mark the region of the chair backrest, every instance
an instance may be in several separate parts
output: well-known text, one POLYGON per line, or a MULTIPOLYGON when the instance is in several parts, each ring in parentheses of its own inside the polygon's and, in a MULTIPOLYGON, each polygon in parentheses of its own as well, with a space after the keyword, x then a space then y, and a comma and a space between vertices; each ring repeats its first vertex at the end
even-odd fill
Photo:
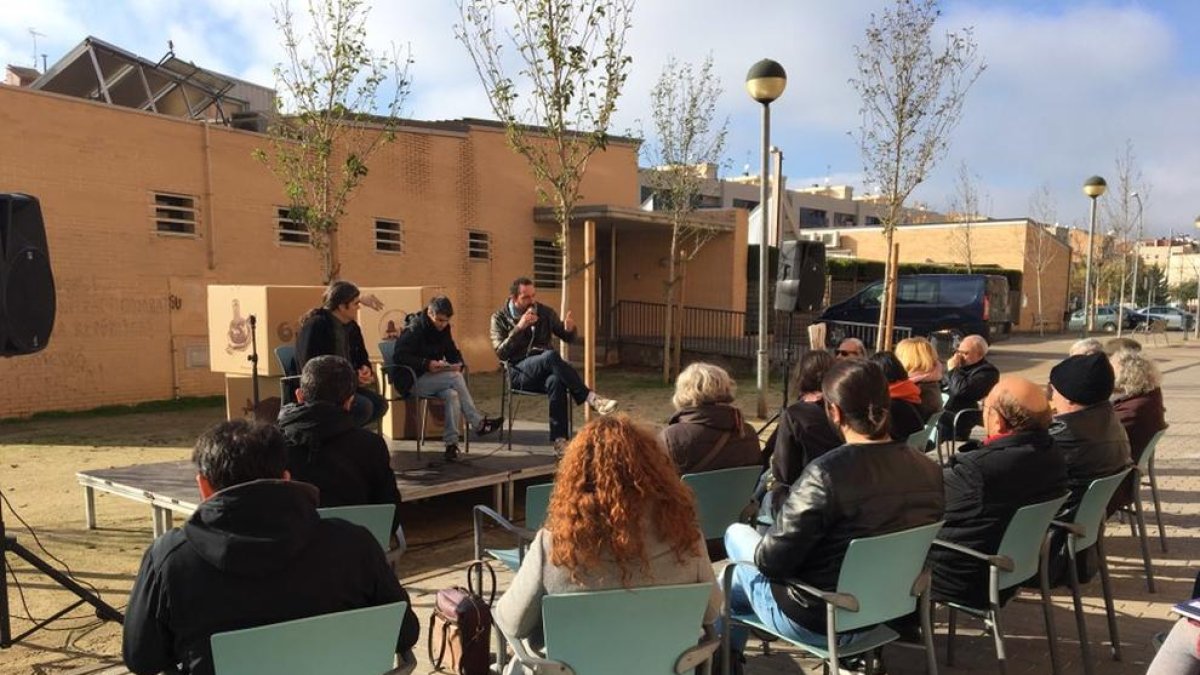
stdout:
POLYGON ((1106 508, 1112 496, 1125 477, 1133 469, 1127 468, 1116 474, 1106 477, 1093 480, 1084 495, 1076 512, 1073 522, 1082 526, 1085 530, 1083 536, 1072 538, 1076 551, 1081 551, 1093 545, 1098 538, 1099 530, 1106 516, 1106 508))
POLYGON ((1052 521, 1069 495, 1065 494, 1057 498, 1042 502, 1028 505, 1018 509, 1010 521, 1001 540, 997 553, 1006 556, 1012 561, 1014 569, 1010 571, 1000 570, 998 587, 1002 590, 1015 586, 1034 576, 1038 570, 1041 546, 1052 521))
POLYGON ((875 625, 909 614, 915 610, 917 598, 912 592, 914 584, 923 570, 928 552, 943 523, 938 522, 884 535, 854 539, 850 543, 839 573, 837 592, 853 595, 859 601, 860 609, 856 613, 838 608, 836 618, 838 632, 875 625))
POLYGON ((296 353, 295 346, 290 344, 275 347, 274 353, 278 363, 285 376, 292 377, 300 375, 295 359, 296 353))
POLYGON ((378 343, 378 347, 382 357, 382 362, 384 366, 390 366, 393 362, 395 346, 395 340, 383 340, 378 343))
POLYGON ((396 506, 392 504, 370 504, 321 508, 317 510, 321 518, 338 518, 366 528, 379 542, 382 548, 387 551, 389 547, 396 506))
POLYGON ((214 634, 210 640, 215 674, 220 675, 326 675, 330 673, 349 675, 381 675, 392 668, 399 632, 407 606, 404 601, 390 604, 323 615, 252 628, 214 634))
POLYGON ((553 483, 544 483, 546 484, 531 485, 526 488, 525 501, 525 528, 535 531, 542 527, 546 518, 549 502, 553 487, 553 483))
POLYGON ((542 600, 543 625, 547 658, 565 663, 578 675, 675 675, 675 660, 687 649, 697 644, 706 605, 713 587, 711 583, 692 584, 547 595, 542 600))
POLYGON ((684 475, 681 480, 691 488, 695 497, 700 529, 706 539, 722 538, 729 525, 737 521, 740 514, 749 502, 763 471, 762 466, 754 465, 684 475))
POLYGON ((1150 465, 1153 459, 1157 444, 1165 434, 1165 429, 1157 432, 1151 437, 1137 463, 1137 467, 1140 474, 1144 476, 1148 474, 1150 465))

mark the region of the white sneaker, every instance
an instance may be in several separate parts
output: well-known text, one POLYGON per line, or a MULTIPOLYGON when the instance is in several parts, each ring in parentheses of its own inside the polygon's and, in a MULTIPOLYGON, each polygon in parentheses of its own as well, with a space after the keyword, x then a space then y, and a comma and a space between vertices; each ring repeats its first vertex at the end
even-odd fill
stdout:
POLYGON ((590 403, 591 407, 599 414, 603 416, 613 413, 618 407, 618 401, 597 395, 595 395, 590 403))

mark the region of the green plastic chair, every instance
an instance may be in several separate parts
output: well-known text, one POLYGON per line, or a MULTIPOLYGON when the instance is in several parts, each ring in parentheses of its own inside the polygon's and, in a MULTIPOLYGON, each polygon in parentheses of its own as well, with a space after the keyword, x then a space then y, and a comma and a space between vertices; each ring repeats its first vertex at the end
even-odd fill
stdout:
POLYGON ((412 671, 412 664, 394 669, 396 644, 407 605, 406 601, 311 617, 263 626, 214 634, 210 640, 215 674, 221 675, 326 675, 333 673, 344 675, 368 675, 395 674, 412 671))
POLYGON ((545 520, 553 483, 527 486, 525 496, 525 526, 521 527, 514 524, 491 508, 483 505, 475 505, 473 517, 474 552, 476 559, 480 559, 485 555, 497 560, 510 570, 515 571, 519 568, 529 544, 533 539, 545 520), (485 549, 482 544, 483 526, 486 518, 493 521, 516 538, 516 547, 507 549, 485 549))
POLYGON ((370 531, 386 553, 389 549, 392 532, 392 525, 395 515, 396 506, 392 504, 368 504, 336 507, 318 508, 318 513, 321 518, 338 518, 363 527, 370 531))
POLYGON ((737 522, 742 511, 750 501, 763 471, 762 466, 754 465, 683 475, 682 482, 690 488, 695 496, 701 532, 706 539, 721 538, 730 524, 737 522))
POLYGON ((295 358, 295 347, 292 343, 279 346, 274 349, 274 354, 284 376, 280 378, 280 392, 281 400, 284 405, 296 402, 295 392, 299 388, 300 374, 295 358))
MULTIPOLYGON (((929 573, 925 568, 926 557, 933 541, 944 523, 938 522, 893 533, 851 540, 841 566, 836 591, 827 592, 797 581, 790 581, 789 585, 826 604, 827 620, 826 646, 822 647, 792 640, 773 631, 753 614, 731 615, 729 607, 733 573, 737 565, 752 565, 746 562, 733 561, 724 568, 724 625, 742 624, 790 643, 821 658, 836 672, 839 658, 870 652, 897 639, 900 635, 883 623, 919 611, 927 663, 927 672, 936 675, 937 665, 933 647, 929 597, 929 573), (845 645, 838 645, 838 633, 860 630, 845 645)), ((725 630, 722 639, 726 666, 730 663, 729 630, 725 630)))
MULTIPOLYGON (((1141 506, 1140 499, 1141 480, 1147 477, 1155 510, 1155 516, 1162 553, 1166 553, 1168 549, 1161 516, 1162 515, 1158 491, 1154 460, 1157 445, 1164 435, 1166 430, 1161 430, 1154 435, 1148 443, 1136 466, 1136 480, 1134 484, 1134 494, 1140 510, 1141 506)), ((1141 528, 1143 539, 1145 535, 1145 529, 1143 524, 1141 528)))
POLYGON ((713 586, 709 583, 687 584, 547 595, 542 600, 543 629, 545 641, 545 658, 531 654, 522 641, 505 636, 517 659, 536 673, 560 675, 683 675, 710 661, 720 643, 714 633, 703 625, 703 617, 713 586))
POLYGON ((942 415, 940 410, 933 413, 928 419, 923 429, 910 435, 907 441, 908 445, 924 453, 931 438, 934 442, 934 446, 939 450, 939 463, 941 463, 940 449, 936 440, 937 434, 937 425, 942 415))
POLYGON ((1139 541, 1148 593, 1156 592, 1152 559, 1149 551, 1143 505, 1141 499, 1142 478, 1149 475, 1159 534, 1160 545, 1166 553, 1166 542, 1162 524, 1157 492, 1156 479, 1153 473, 1153 461, 1156 445, 1165 432, 1160 430, 1151 438, 1138 461, 1131 471, 1131 501, 1118 507, 1117 511, 1128 517, 1132 536, 1139 541))
POLYGON ((1064 530, 1067 535, 1066 546, 1069 558, 1068 565, 1070 582, 1085 673, 1091 675, 1093 666, 1091 660, 1084 612, 1081 599, 1076 559, 1078 554, 1095 544, 1110 635, 1112 659, 1121 661, 1120 645, 1108 567, 1104 547, 1104 528, 1106 517, 1106 508, 1117 488, 1133 468, 1128 468, 1116 474, 1091 481, 1082 499, 1072 522, 1052 521, 1052 527, 1064 530))
POLYGON ((1058 498, 1025 506, 1017 510, 1007 526, 996 553, 991 555, 950 542, 935 539, 934 546, 954 551, 987 563, 989 567, 989 605, 985 608, 973 607, 954 602, 947 603, 949 610, 949 624, 947 644, 947 665, 954 666, 954 639, 956 631, 956 612, 961 611, 982 619, 993 635, 1000 671, 1007 672, 1003 633, 999 619, 1000 604, 999 591, 1019 585, 1041 571, 1042 601, 1052 672, 1059 673, 1056 627, 1053 621, 1046 562, 1049 550, 1048 530, 1052 521, 1069 496, 1065 494, 1058 498))

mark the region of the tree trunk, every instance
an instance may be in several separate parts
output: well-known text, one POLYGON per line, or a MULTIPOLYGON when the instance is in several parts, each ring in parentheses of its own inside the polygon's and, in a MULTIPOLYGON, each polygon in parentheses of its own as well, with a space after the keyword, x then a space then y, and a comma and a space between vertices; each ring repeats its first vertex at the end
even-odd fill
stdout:
MULTIPOLYGON (((569 307, 569 284, 571 271, 570 222, 570 210, 560 202, 560 226, 562 242, 562 262, 559 317, 564 321, 569 307)), ((563 340, 560 346, 561 355, 564 361, 569 359, 569 344, 563 340)))
POLYGON ((679 227, 677 222, 673 227, 668 268, 668 278, 665 296, 664 331, 662 373, 663 384, 669 384, 671 380, 673 315, 673 300, 675 295, 676 277, 677 270, 676 265, 679 227))
POLYGON ((1045 333, 1045 324, 1042 291, 1042 271, 1040 267, 1036 269, 1037 297, 1038 317, 1039 331, 1040 335, 1044 337, 1045 333))
POLYGON ((880 312, 877 329, 876 351, 882 351, 884 347, 884 335, 889 314, 889 307, 894 295, 895 291, 891 282, 892 273, 892 244, 894 236, 893 228, 888 228, 885 233, 885 245, 886 256, 883 292, 881 297, 880 312))
POLYGON ((677 324, 675 332, 674 346, 672 360, 672 366, 673 370, 676 375, 681 372, 681 360, 684 314, 686 267, 687 260, 681 260, 679 265, 678 294, 678 308, 675 313, 677 324))

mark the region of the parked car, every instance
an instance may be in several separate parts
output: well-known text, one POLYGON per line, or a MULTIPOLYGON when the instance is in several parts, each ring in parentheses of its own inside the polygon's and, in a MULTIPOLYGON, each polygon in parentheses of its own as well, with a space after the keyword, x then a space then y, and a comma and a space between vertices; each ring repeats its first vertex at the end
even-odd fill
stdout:
MULTIPOLYGON (((925 336, 948 345, 955 345, 964 336, 972 334, 982 335, 991 342, 1011 333, 1012 320, 1010 312, 1008 279, 1004 276, 975 274, 921 274, 899 276, 894 325, 911 328, 914 336, 925 336)), ((829 307, 819 316, 819 321, 859 323, 873 325, 878 324, 883 284, 879 281, 868 286, 847 300, 829 307)), ((834 323, 828 331, 829 340, 834 343, 842 340, 844 328, 834 323)))
MULTIPOLYGON (((1095 330, 1101 330, 1105 332, 1113 332, 1117 331, 1119 309, 1113 306, 1097 306, 1095 312, 1095 316, 1093 325, 1095 330)), ((1130 310, 1124 310, 1122 320, 1123 329, 1133 329, 1147 320, 1144 314, 1130 310)), ((1080 309, 1071 314, 1068 324, 1068 331, 1083 330, 1086 320, 1084 310, 1080 309)))
POLYGON ((1139 313, 1153 319, 1160 319, 1165 321, 1167 329, 1176 330, 1191 330, 1195 324, 1195 316, 1190 313, 1176 307, 1164 306, 1150 306, 1138 310, 1139 313))

